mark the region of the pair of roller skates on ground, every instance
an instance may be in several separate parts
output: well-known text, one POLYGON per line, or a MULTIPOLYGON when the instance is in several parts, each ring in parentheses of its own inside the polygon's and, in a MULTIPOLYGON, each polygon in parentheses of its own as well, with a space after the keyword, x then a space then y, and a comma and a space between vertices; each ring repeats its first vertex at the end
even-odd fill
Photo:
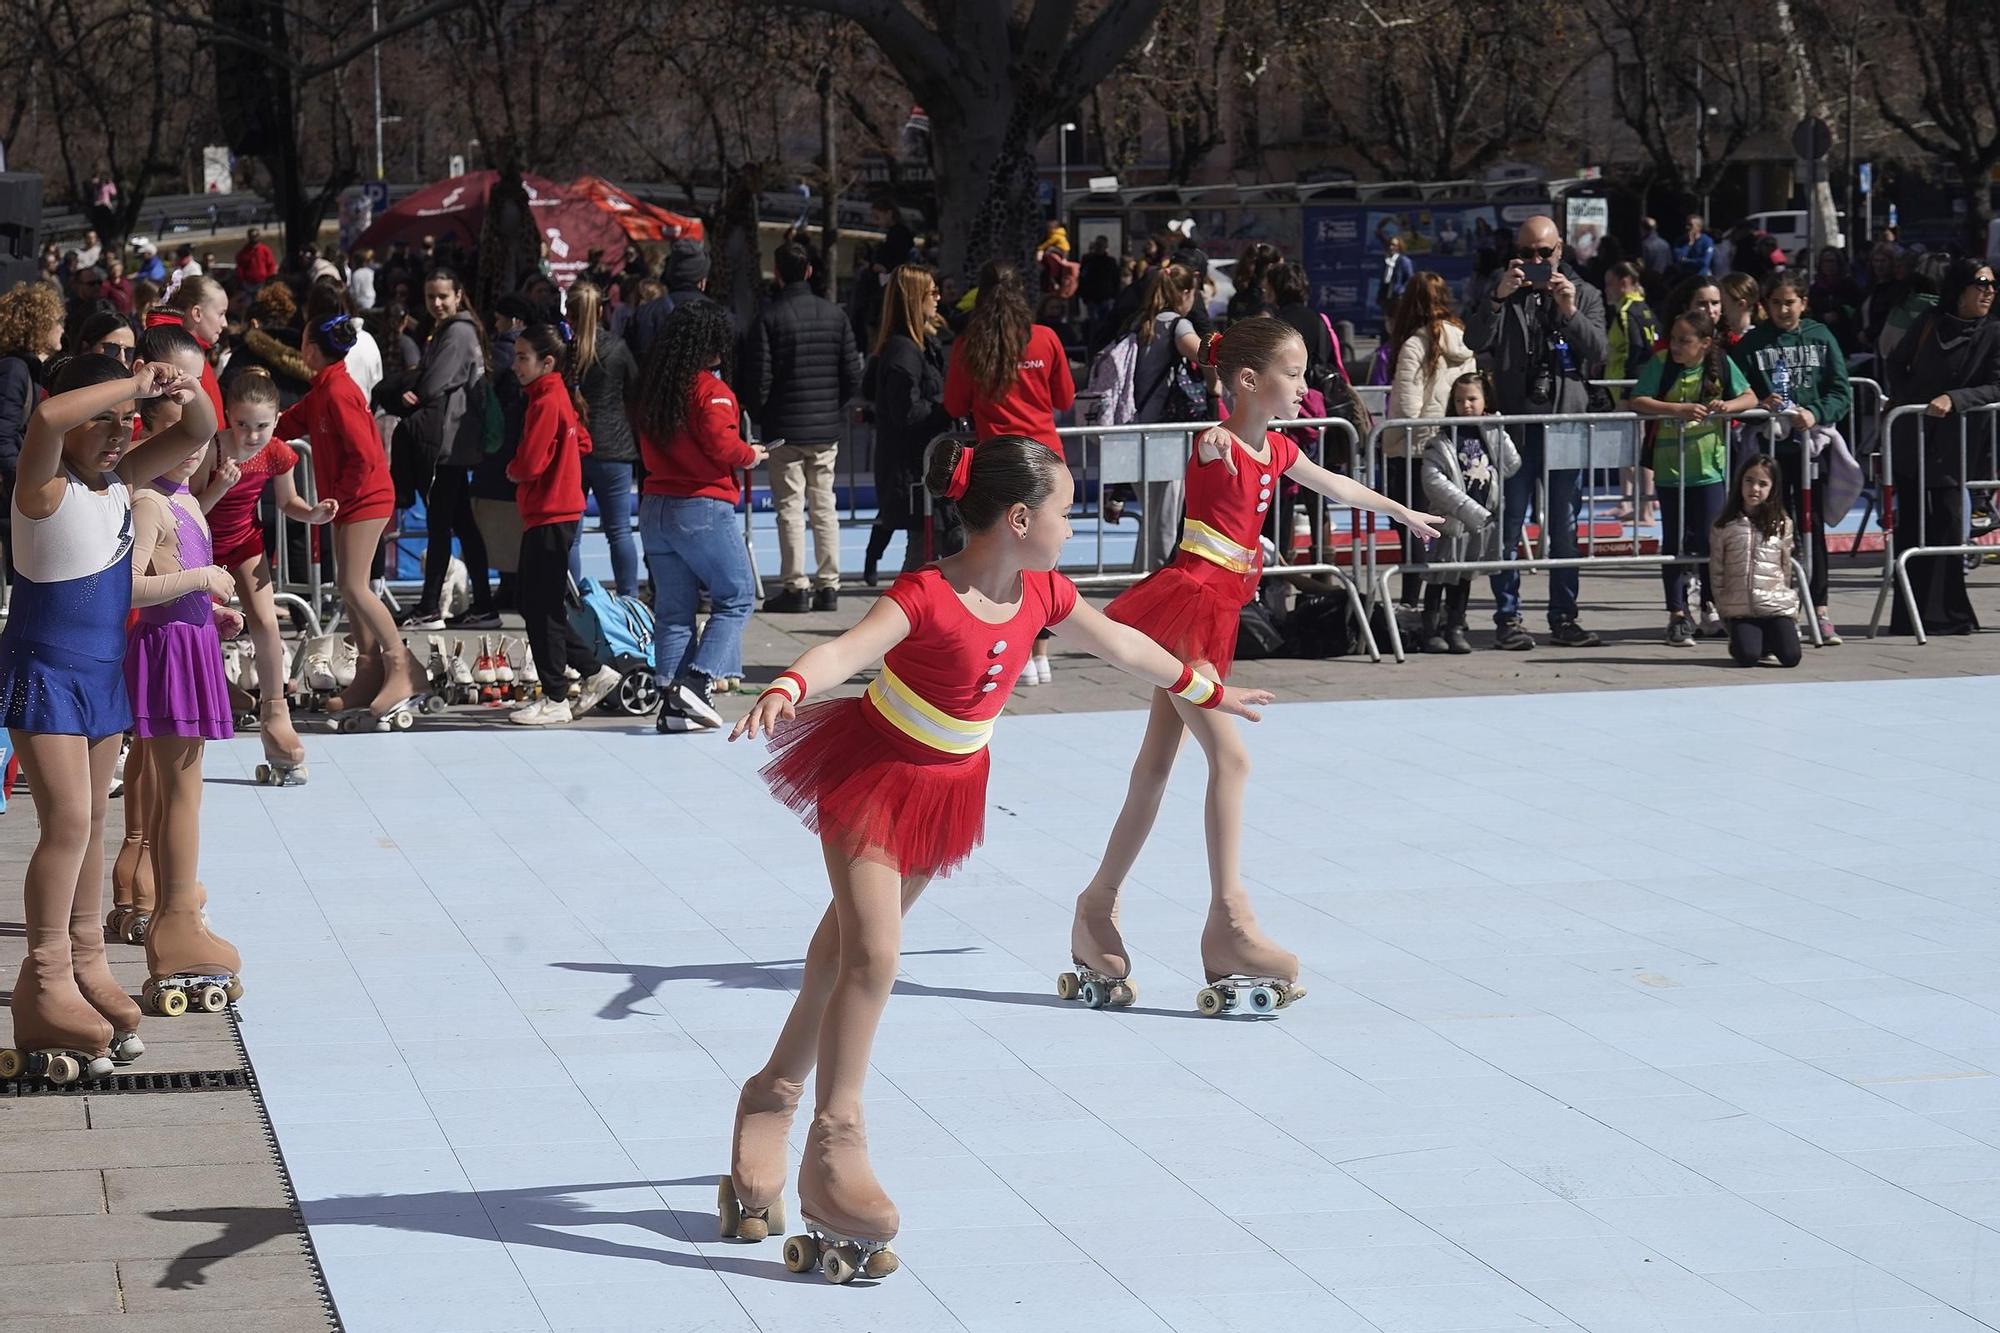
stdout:
POLYGON ((452 704, 470 705, 533 701, 540 694, 540 683, 531 658, 524 645, 512 639, 481 635, 475 654, 464 639, 454 640, 448 649, 441 636, 429 636, 429 673, 433 693, 452 704))
MULTIPOLYGON (((816 1116, 810 1126, 797 1180, 802 1232, 787 1237, 782 1251, 786 1267, 795 1274, 818 1270, 830 1283, 843 1284, 860 1277, 883 1279, 901 1267, 891 1244, 900 1227, 900 1215, 876 1179, 868 1161, 865 1137, 860 1121, 816 1116)), ((745 1082, 740 1096, 733 1135, 731 1173, 718 1182, 719 1227, 722 1238, 761 1241, 786 1230, 784 1192, 787 1136, 804 1087, 758 1074, 745 1082)))
MULTIPOLYGON (((1237 1011, 1269 1016, 1306 996, 1306 988, 1298 983, 1298 958, 1267 939, 1248 912, 1233 914, 1212 910, 1202 935, 1201 950, 1207 984, 1196 993, 1196 1009, 1209 1018, 1237 1011)), ((1073 971, 1065 971, 1056 978, 1056 993, 1063 1000, 1076 1000, 1091 1008, 1124 1008, 1136 1003, 1137 985, 1130 978, 1130 960, 1116 922, 1115 893, 1086 889, 1078 898, 1072 932, 1073 971)))

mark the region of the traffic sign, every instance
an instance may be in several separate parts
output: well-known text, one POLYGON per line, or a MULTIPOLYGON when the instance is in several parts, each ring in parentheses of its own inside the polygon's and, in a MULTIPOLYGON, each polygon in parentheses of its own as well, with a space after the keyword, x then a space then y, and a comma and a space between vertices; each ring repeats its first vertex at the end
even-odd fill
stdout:
POLYGON ((387 210, 389 206, 390 196, 389 187, 387 181, 366 181, 362 185, 363 197, 368 201, 371 211, 378 214, 387 210))
POLYGON ((1800 121, 1793 131, 1792 144, 1799 157, 1809 161, 1823 160, 1829 153, 1832 146, 1832 133, 1825 120, 1818 117, 1809 117, 1800 121))
POLYGON ((1872 194, 1872 162, 1862 162, 1857 165, 1858 181, 1858 189, 1863 194, 1872 194))

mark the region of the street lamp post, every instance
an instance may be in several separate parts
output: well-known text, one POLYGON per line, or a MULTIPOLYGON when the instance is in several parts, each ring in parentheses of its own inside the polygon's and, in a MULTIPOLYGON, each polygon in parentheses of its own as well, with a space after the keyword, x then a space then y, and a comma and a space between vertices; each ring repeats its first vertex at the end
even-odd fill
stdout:
POLYGON ((1057 201, 1057 220, 1067 228, 1067 134, 1078 129, 1076 122, 1065 122, 1059 126, 1059 185, 1057 201))

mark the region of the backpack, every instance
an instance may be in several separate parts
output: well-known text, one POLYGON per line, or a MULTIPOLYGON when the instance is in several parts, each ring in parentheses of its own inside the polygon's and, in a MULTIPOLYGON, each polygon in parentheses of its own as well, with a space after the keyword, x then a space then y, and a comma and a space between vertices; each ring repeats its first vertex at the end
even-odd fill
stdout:
POLYGON ((1095 406, 1087 410, 1087 416, 1082 424, 1104 427, 1127 424, 1135 414, 1134 387, 1138 357, 1137 335, 1124 334, 1105 346, 1091 361, 1085 395, 1094 397, 1095 406))
MULTIPOLYGON (((1303 594, 1297 600, 1287 628, 1287 644, 1290 656, 1315 660, 1344 656, 1363 651, 1365 646, 1357 633, 1350 609, 1353 598, 1345 587, 1330 593, 1303 594)), ((1378 603, 1369 621, 1378 647, 1389 643, 1386 604, 1378 603)))
POLYGON ((505 416, 491 377, 487 376, 475 381, 466 389, 466 411, 460 426, 461 439, 469 444, 476 443, 477 457, 491 457, 502 448, 505 438, 505 416))
POLYGON ((636 598, 621 597, 585 577, 576 583, 570 614, 571 624, 601 661, 625 671, 650 666, 653 653, 654 619, 650 608, 636 598))
POLYGON ((1243 606, 1240 614, 1235 656, 1239 660, 1258 660, 1281 656, 1286 646, 1286 637, 1275 616, 1261 599, 1254 599, 1243 606))

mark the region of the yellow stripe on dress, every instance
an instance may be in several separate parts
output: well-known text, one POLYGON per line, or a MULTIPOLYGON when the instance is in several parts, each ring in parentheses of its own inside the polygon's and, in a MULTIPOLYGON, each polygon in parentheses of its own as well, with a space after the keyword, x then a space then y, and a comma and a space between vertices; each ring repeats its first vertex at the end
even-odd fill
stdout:
POLYGON ((1219 531, 1197 520, 1186 519, 1180 549, 1217 564, 1238 574, 1250 574, 1255 568, 1256 552, 1235 542, 1219 531))
POLYGON ((867 696, 881 715, 900 731, 919 743, 942 752, 959 755, 976 753, 987 745, 993 729, 992 721, 971 721, 952 716, 925 700, 885 665, 867 690, 867 696))

